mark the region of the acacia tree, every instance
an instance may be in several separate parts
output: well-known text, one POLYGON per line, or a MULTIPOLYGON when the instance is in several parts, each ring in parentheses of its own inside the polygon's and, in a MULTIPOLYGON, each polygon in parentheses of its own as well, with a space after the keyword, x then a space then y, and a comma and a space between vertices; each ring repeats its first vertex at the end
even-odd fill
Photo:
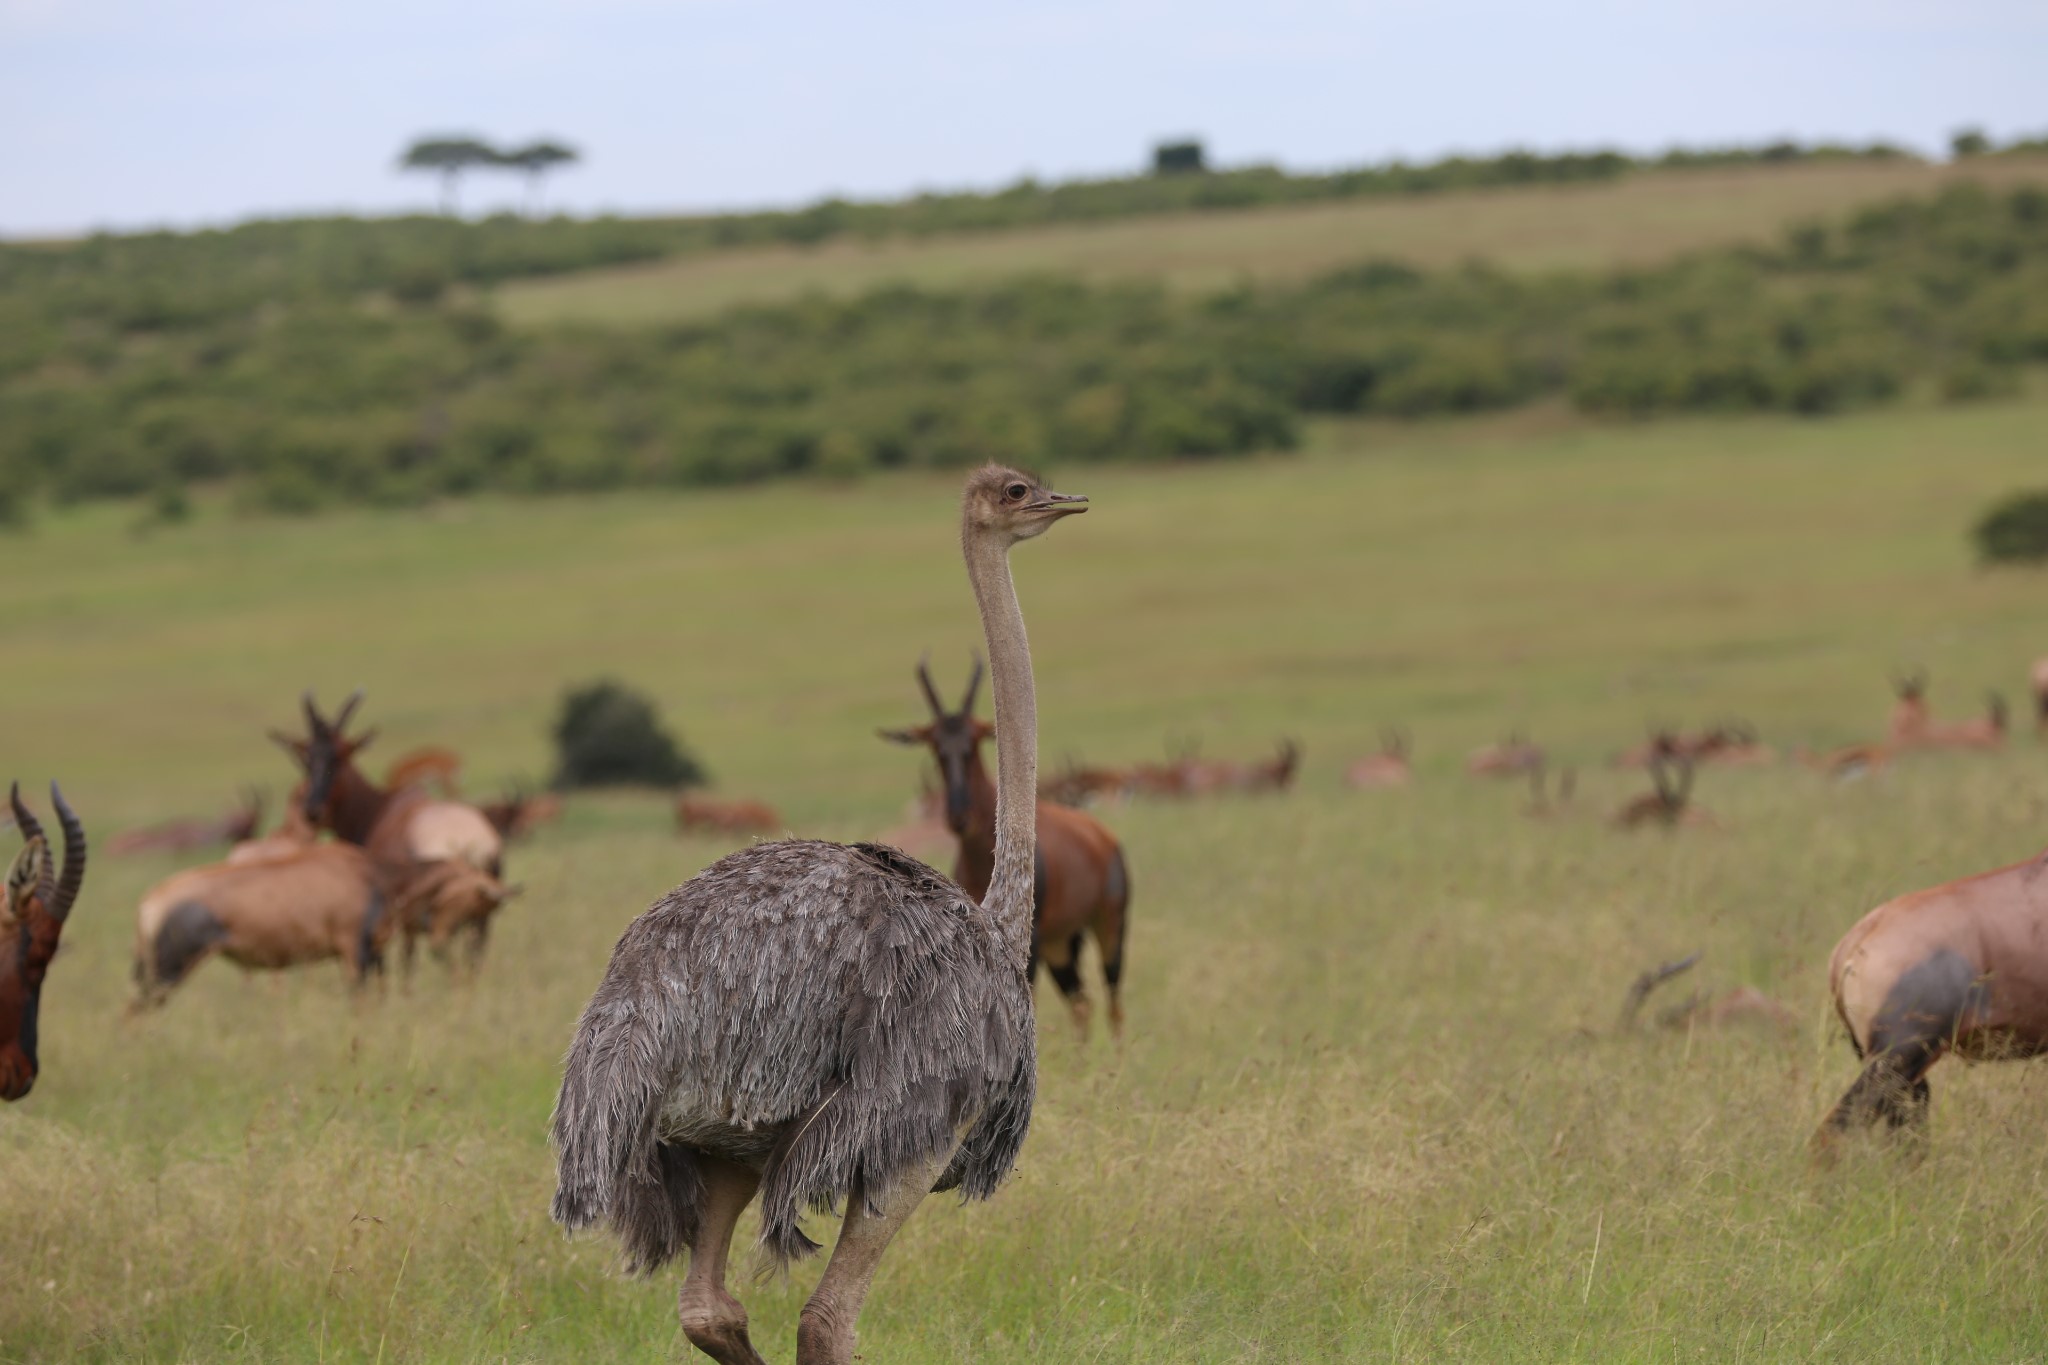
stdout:
POLYGON ((581 156, 574 148, 548 140, 541 140, 501 155, 499 164, 520 169, 526 174, 528 209, 529 216, 538 214, 543 180, 548 171, 558 166, 577 163, 581 156))
POLYGON ((434 171, 442 177, 442 212, 452 215, 457 211, 457 192, 459 176, 465 171, 477 167, 501 164, 502 155, 484 141, 470 137, 444 136, 418 139, 406 151, 399 162, 402 170, 434 171))

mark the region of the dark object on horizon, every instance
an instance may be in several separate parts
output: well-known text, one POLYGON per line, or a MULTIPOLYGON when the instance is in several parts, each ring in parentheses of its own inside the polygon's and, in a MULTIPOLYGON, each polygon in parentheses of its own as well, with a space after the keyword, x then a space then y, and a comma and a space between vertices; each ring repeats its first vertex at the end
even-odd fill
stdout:
POLYGON ((1981 129, 1973 127, 1957 130, 1950 139, 1951 160, 1959 160, 1989 154, 1993 149, 1991 141, 1981 129))
POLYGON ((1153 150, 1153 174, 1158 175, 1201 173, 1207 170, 1204 147, 1198 138, 1156 144, 1153 150))
POLYGON ((439 173, 442 181, 442 212, 451 216, 457 213, 457 194, 459 178, 465 170, 499 164, 500 154, 488 144, 477 138, 457 135, 423 138, 415 141, 403 154, 399 164, 401 170, 425 170, 439 173))
POLYGON ((527 177, 527 211, 529 216, 538 216, 543 180, 548 172, 558 166, 576 164, 580 159, 580 154, 575 148, 544 139, 502 154, 497 160, 500 165, 521 170, 527 177))
POLYGON ((2039 563, 2048 559, 2048 491, 2032 491, 2010 494, 1993 505, 1978 522, 1972 533, 1983 563, 2039 563))
POLYGON ((662 726, 652 702, 616 681, 602 680, 567 692, 553 731, 558 763, 550 785, 558 791, 585 787, 636 785, 675 788, 704 785, 709 779, 700 764, 662 726))

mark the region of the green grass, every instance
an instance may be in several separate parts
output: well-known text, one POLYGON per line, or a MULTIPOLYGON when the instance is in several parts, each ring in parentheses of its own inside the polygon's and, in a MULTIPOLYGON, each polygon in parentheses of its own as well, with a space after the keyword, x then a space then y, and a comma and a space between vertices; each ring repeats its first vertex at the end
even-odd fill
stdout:
POLYGON ((1208 290, 1247 279, 1296 281, 1375 256, 1445 266, 1478 257, 1511 269, 1544 270, 1652 262, 1707 245, 1769 240, 1792 221, 1837 215, 1874 200, 1928 192, 1962 177, 2007 186, 2048 179, 2048 158, 2001 158, 1948 166, 1903 162, 1821 162, 1798 166, 1636 174, 1608 183, 1460 192, 1223 212, 1215 211, 918 240, 836 241, 815 247, 754 248, 514 283, 496 293, 504 314, 515 322, 658 323, 709 315, 737 305, 788 300, 814 291, 845 296, 896 282, 945 289, 1034 271, 1101 278, 1156 278, 1183 289, 1208 290))
MULTIPOLYGON (((1092 512, 1015 555, 1040 673, 1045 752, 1121 762, 1197 734, 1211 753, 1250 753, 1293 733, 1310 758, 1292 796, 1111 810, 1136 880, 1126 1048, 1076 1047, 1048 996, 1039 1113, 1017 1177, 985 1207, 933 1200, 891 1253, 862 1326, 865 1357, 881 1361, 2032 1360, 2048 1356, 2043 1079, 2038 1067, 1939 1068, 1932 1152, 1919 1166, 1873 1143, 1817 1174, 1801 1144, 1854 1069, 1826 1004, 1825 954, 1861 911, 1896 891, 2032 854, 2040 844, 2045 791, 2031 742, 1997 758, 1930 758, 1844 788, 1795 767, 1705 776, 1698 795, 1727 829, 1624 837, 1598 819, 1639 782, 1598 766, 1646 722, 1747 714, 1776 742, 1866 738, 1883 724, 1888 667, 1926 662, 1938 710, 1960 712, 2042 652, 2039 575, 1974 570, 1963 531, 1991 496, 2037 480, 2046 405, 1611 428, 1537 422, 1327 428, 1307 454, 1235 465, 1091 471, 1092 512), (1700 986, 1757 985, 1794 1008, 1794 1031, 1613 1035, 1622 989, 1644 965, 1697 948, 1700 986), (1521 791, 1460 777, 1462 754, 1518 723, 1586 766, 1575 816, 1528 821, 1521 791), (1394 721, 1412 728, 1424 777, 1408 794, 1343 792, 1340 768, 1394 721)), ((562 1240, 547 1222, 546 1118, 571 1024, 624 921, 719 850, 673 839, 658 800, 586 800, 512 860, 529 893, 506 913, 482 980, 352 1004, 332 967, 251 979, 211 963, 157 1017, 124 1021, 130 906, 171 861, 97 859, 45 1000, 44 1077, 0 1127, 0 1359, 118 1361, 639 1360, 680 1357, 672 1287, 617 1278, 603 1239, 562 1240)), ((288 778, 261 729, 290 721, 296 691, 364 685, 387 752, 432 739, 464 750, 476 786, 545 766, 542 729, 564 684, 608 672, 653 689, 730 791, 774 799, 802 832, 859 836, 899 820, 917 765, 871 732, 916 716, 915 658, 957 675, 977 638, 955 547, 950 477, 706 495, 470 504, 444 512, 242 522, 218 512, 138 540, 111 506, 57 513, 0 546, 0 699, 10 774, 62 777, 94 830, 225 803, 239 780, 288 778)), ((784 1282, 740 1283, 769 1358, 788 1361, 809 1265, 784 1282)))

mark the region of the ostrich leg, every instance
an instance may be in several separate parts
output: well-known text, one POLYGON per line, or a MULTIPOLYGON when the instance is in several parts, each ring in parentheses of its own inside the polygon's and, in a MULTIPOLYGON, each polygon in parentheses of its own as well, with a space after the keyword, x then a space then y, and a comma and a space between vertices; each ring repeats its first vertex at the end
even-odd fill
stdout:
POLYGON ((692 1344, 721 1365, 766 1365, 749 1341, 747 1316, 743 1305, 725 1290, 728 1255, 737 1219, 754 1196, 760 1179, 757 1172, 700 1152, 697 1156, 705 1191, 700 1216, 699 1236, 691 1252, 689 1270, 679 1295, 678 1311, 683 1331, 692 1344))
POLYGON ((869 1214, 864 1196, 857 1189, 849 1199, 840 1237, 818 1286, 802 1311, 799 1319, 797 1365, 853 1365, 856 1322, 883 1255, 891 1241, 946 1169, 950 1154, 926 1168, 904 1172, 879 1213, 869 1214))

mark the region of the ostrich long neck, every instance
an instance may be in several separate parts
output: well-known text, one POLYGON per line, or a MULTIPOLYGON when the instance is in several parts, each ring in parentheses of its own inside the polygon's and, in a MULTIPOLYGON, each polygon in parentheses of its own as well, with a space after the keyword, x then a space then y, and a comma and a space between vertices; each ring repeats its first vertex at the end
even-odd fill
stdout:
POLYGON ((1031 933, 1036 835, 1036 719, 1033 675, 1025 629, 1008 564, 1007 547, 970 525, 963 530, 963 550, 983 623, 993 685, 998 763, 994 868, 984 906, 1011 929, 1021 963, 1027 957, 1031 933))

